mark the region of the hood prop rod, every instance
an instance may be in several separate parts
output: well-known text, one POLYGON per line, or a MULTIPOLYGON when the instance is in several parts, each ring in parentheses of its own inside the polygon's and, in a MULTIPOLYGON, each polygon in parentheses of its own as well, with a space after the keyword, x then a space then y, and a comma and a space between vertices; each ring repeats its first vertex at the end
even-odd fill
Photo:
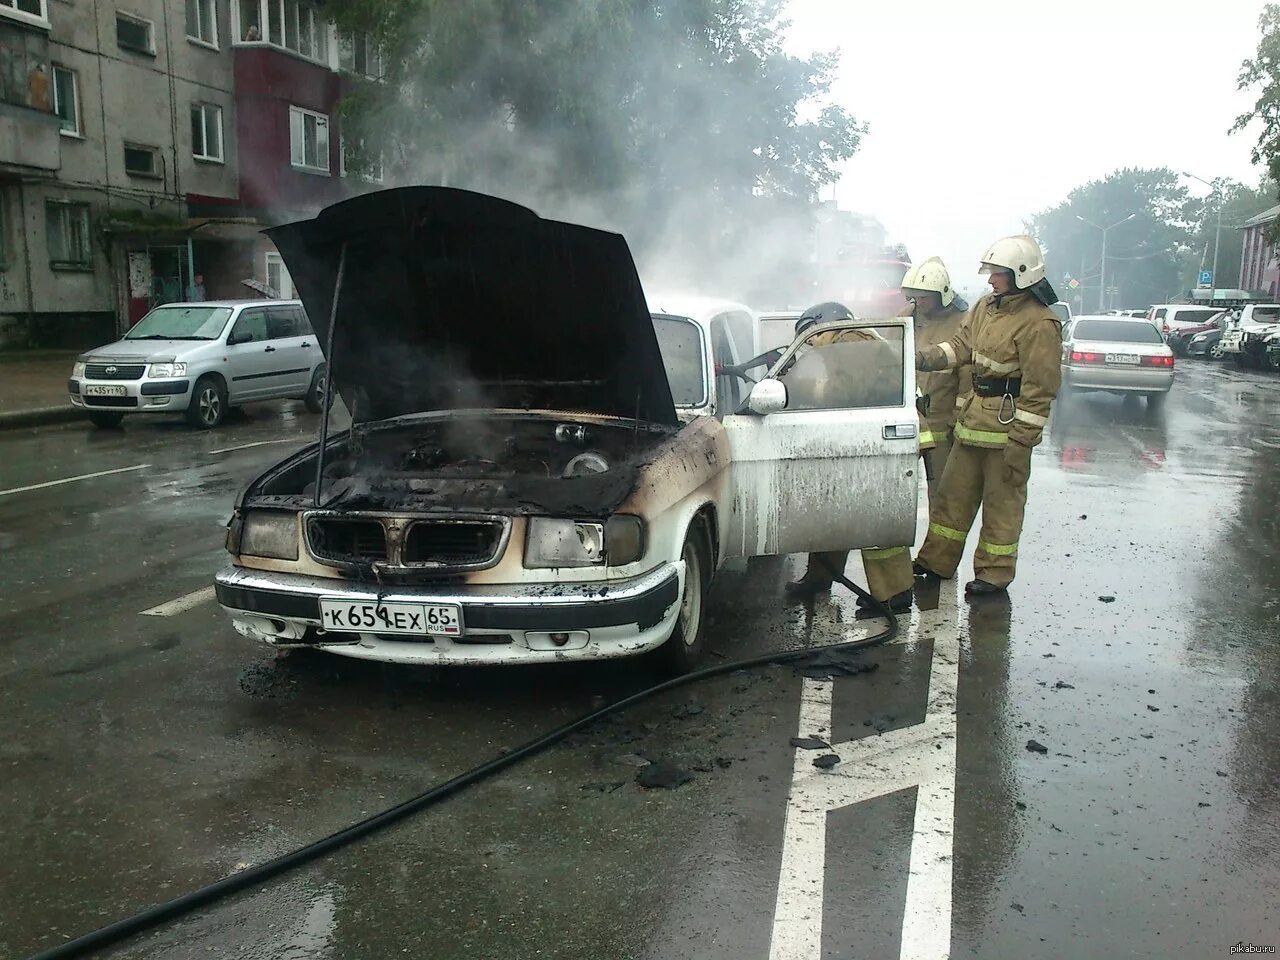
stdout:
POLYGON ((317 459, 314 498, 314 504, 318 509, 321 504, 321 488, 334 384, 334 359, 333 350, 337 313, 344 277, 347 252, 347 244, 345 240, 341 246, 337 275, 331 306, 327 338, 325 392, 323 404, 319 449, 317 459))

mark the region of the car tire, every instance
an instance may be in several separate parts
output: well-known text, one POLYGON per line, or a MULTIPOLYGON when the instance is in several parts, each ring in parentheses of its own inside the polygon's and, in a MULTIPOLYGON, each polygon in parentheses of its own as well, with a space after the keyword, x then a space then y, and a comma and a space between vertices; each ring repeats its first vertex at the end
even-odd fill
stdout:
POLYGON ((95 427, 102 429, 108 429, 117 428, 121 425, 125 414, 113 412, 97 411, 88 412, 88 418, 95 427))
POLYGON ((206 374, 196 382, 186 414, 187 422, 196 428, 209 430, 214 429, 222 423, 226 415, 228 408, 226 387, 219 377, 206 374))
MULTIPOLYGON (((304 398, 304 402, 308 411, 315 414, 323 413, 324 397, 326 386, 326 368, 325 364, 319 364, 313 374, 307 393, 304 398)), ((330 397, 330 407, 334 398, 330 397)))
POLYGON ((1280 371, 1280 352, 1272 351, 1268 350, 1265 355, 1265 363, 1266 367, 1274 371, 1280 371))
POLYGON ((1213 344, 1207 353, 1208 357, 1214 360, 1221 360, 1224 355, 1223 349, 1220 342, 1213 344))
POLYGON ((664 672, 676 675, 687 673, 697 665, 704 651, 704 633, 706 617, 706 597, 711 579, 711 555, 704 524, 698 519, 691 527, 686 537, 681 556, 687 566, 676 625, 670 637, 656 652, 658 661, 664 672))

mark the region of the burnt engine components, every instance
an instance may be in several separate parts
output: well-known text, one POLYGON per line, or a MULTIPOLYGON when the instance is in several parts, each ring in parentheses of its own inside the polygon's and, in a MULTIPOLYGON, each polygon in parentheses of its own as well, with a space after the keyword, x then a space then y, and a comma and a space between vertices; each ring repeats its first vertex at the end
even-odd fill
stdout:
POLYGON ((575 477, 603 473, 609 471, 609 463, 603 455, 594 451, 587 451, 572 458, 565 467, 562 473, 562 478, 575 477))
POLYGON ((585 445, 591 437, 585 425, 577 424, 558 424, 555 429, 555 437, 558 442, 585 445))

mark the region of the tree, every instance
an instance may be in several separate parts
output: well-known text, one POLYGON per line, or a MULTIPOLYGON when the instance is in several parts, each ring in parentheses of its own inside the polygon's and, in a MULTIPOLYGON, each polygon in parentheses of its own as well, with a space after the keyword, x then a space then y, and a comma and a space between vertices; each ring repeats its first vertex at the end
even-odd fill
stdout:
MULTIPOLYGON (((1260 37, 1254 59, 1243 61, 1237 87, 1242 91, 1257 88, 1257 98, 1252 109, 1237 118, 1231 132, 1241 131, 1256 119, 1262 123, 1259 137, 1252 151, 1253 163, 1265 165, 1273 190, 1280 181, 1280 3, 1267 3, 1259 18, 1260 37)), ((1280 240, 1280 220, 1269 226, 1270 240, 1280 240)))
POLYGON ((784 51, 782 0, 470 0, 356 0, 331 7, 339 29, 367 31, 382 45, 385 82, 362 85, 348 97, 340 117, 349 140, 386 151, 387 173, 398 182, 440 183, 487 191, 527 204, 538 212, 622 230, 642 260, 694 278, 714 266, 742 264, 734 285, 759 276, 759 259, 804 244, 804 222, 818 188, 837 179, 837 165, 855 152, 865 129, 842 108, 825 103, 837 57, 832 53, 799 58, 784 51), (761 221, 787 227, 762 237, 761 221))
POLYGON ((1045 250, 1049 279, 1058 287, 1066 274, 1081 281, 1082 308, 1090 311, 1098 307, 1101 276, 1102 227, 1112 227, 1107 233, 1106 285, 1119 293, 1104 298, 1104 306, 1146 306, 1187 292, 1180 279, 1185 263, 1192 258, 1191 243, 1202 218, 1203 202, 1191 197, 1175 172, 1166 168, 1148 169, 1127 168, 1075 188, 1061 204, 1036 214, 1026 226, 1045 250))
POLYGON ((1196 286, 1200 269, 1209 269, 1213 262, 1215 242, 1218 246, 1218 268, 1214 283, 1215 287, 1235 287, 1240 274, 1243 240, 1241 223, 1275 205, 1276 185, 1265 178, 1256 189, 1223 177, 1214 180, 1216 193, 1204 198, 1201 222, 1190 243, 1190 256, 1184 263, 1181 286, 1186 289, 1196 286), (1219 238, 1217 227, 1219 194, 1222 202, 1221 232, 1219 238))

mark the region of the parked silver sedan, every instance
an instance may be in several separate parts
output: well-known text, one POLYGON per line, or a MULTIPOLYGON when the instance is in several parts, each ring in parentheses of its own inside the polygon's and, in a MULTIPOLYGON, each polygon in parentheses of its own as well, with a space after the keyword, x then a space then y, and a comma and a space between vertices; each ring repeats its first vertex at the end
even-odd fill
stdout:
POLYGON ((1174 356, 1157 327, 1147 319, 1110 316, 1082 316, 1073 319, 1064 331, 1062 360, 1063 392, 1094 391, 1145 395, 1149 406, 1155 408, 1162 404, 1174 381, 1174 356))

